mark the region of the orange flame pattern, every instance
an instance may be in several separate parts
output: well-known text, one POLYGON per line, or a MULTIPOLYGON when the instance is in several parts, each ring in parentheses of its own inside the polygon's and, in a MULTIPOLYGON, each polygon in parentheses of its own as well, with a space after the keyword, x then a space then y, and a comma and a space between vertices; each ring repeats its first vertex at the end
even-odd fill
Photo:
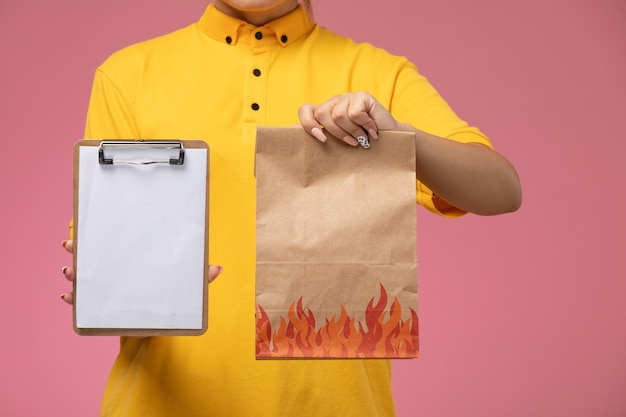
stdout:
POLYGON ((402 320, 402 312, 400 304, 396 296, 387 312, 388 295, 382 283, 379 301, 375 305, 373 297, 368 304, 365 313, 365 326, 351 318, 342 304, 340 317, 334 316, 317 330, 313 311, 303 308, 302 297, 296 303, 292 303, 287 314, 287 318, 281 316, 279 328, 273 331, 270 320, 265 310, 259 305, 257 309, 256 334, 256 353, 258 358, 413 358, 418 356, 419 349, 418 336, 418 315, 413 309, 409 309, 411 317, 407 320, 402 320))

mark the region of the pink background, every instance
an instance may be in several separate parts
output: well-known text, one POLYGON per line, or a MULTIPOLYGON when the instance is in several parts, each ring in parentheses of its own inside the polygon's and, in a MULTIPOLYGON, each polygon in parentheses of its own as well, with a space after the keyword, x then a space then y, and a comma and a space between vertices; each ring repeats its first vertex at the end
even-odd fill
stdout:
MULTIPOLYGON (((434 1, 406 0, 316 0, 316 20, 336 31, 410 57, 463 118, 480 127, 518 168, 524 188, 524 205, 518 213, 495 218, 467 217, 457 220, 444 220, 419 209, 421 359, 393 363, 398 416, 569 416, 626 416, 626 304, 623 171, 626 137, 626 3, 622 0, 444 0, 434 1)), ((71 329, 71 311, 57 296, 69 288, 59 270, 71 260, 60 247, 71 214, 72 144, 81 137, 92 76, 96 66, 117 48, 192 23, 204 9, 205 0, 110 0, 102 2, 80 0, 1 0, 0 5, 0 169, 2 252, 2 283, 0 363, 0 416, 95 416, 106 376, 116 351, 117 339, 77 337, 71 329)))

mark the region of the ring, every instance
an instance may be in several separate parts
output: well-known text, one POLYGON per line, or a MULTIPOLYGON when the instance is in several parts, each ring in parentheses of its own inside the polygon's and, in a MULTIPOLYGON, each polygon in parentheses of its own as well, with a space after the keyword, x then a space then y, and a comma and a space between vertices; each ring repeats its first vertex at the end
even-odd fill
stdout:
POLYGON ((325 128, 322 124, 319 124, 319 128, 322 130, 326 129, 325 128))
POLYGON ((364 136, 359 136, 358 135, 357 140, 362 147, 366 149, 370 148, 370 144, 368 138, 364 136))

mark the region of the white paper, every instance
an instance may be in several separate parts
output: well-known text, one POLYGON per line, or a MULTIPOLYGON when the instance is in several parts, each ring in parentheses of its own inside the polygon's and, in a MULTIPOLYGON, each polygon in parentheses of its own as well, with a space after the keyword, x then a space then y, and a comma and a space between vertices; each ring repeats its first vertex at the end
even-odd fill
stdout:
MULTIPOLYGON (((204 294, 207 149, 185 149, 185 163, 179 166, 166 164, 150 165, 99 165, 97 146, 84 146, 79 149, 79 166, 77 239, 76 324, 78 328, 166 329, 201 329, 203 322, 203 298, 204 294)), ((144 149, 139 152, 142 158, 152 158, 151 152, 159 152, 159 159, 163 159, 163 151, 144 149)), ((124 158, 134 157, 125 153, 124 158)))

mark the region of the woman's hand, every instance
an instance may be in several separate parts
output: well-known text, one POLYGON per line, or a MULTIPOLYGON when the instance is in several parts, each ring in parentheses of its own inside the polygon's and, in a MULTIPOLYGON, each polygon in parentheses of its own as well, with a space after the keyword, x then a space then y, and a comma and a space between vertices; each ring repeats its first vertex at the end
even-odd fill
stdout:
POLYGON ((436 201, 444 207, 452 206, 465 211, 485 215, 500 214, 517 210, 521 204, 521 186, 515 169, 504 157, 493 150, 480 144, 457 142, 429 134, 405 123, 397 122, 385 108, 366 91, 335 96, 320 105, 307 104, 300 107, 299 116, 303 128, 322 143, 327 140, 327 133, 352 146, 358 146, 359 140, 377 139, 379 131, 389 130, 415 132, 416 158, 416 178, 428 187, 437 197, 436 201))
MULTIPOLYGON (((208 265, 208 282, 210 283, 218 277, 222 271, 222 267, 218 266, 208 265)), ((75 272, 73 267, 64 266, 62 269, 62 272, 68 281, 75 281, 75 272)), ((74 300, 74 296, 73 292, 61 293, 61 297, 65 302, 69 304, 73 304, 74 300)), ((73 253, 73 240, 66 240, 62 242, 62 246, 70 253, 73 253)))
MULTIPOLYGON (((61 270, 66 279, 72 282, 75 280, 75 273, 73 267, 64 266, 61 270)), ((74 297, 73 296, 73 292, 62 293, 60 297, 68 304, 73 304, 74 297)), ((73 253, 73 240, 63 240, 62 245, 67 252, 73 253)))
POLYGON ((379 130, 398 130, 398 124, 388 111, 373 97, 365 92, 356 92, 335 96, 320 105, 307 104, 300 107, 299 112, 300 122, 304 129, 321 142, 325 142, 327 138, 325 132, 352 146, 359 145, 358 137, 372 138, 377 139, 379 130))

